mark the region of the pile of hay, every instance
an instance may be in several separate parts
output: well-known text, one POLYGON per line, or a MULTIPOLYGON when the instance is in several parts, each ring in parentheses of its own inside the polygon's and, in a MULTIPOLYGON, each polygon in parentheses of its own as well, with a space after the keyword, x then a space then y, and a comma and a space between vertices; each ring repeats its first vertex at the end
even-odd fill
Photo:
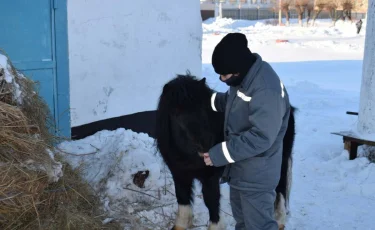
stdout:
POLYGON ((82 180, 78 171, 70 169, 69 165, 57 160, 58 156, 53 153, 53 147, 57 140, 49 131, 53 131, 53 121, 47 105, 35 91, 35 83, 18 72, 14 67, 7 56, 0 53, 0 229, 116 229, 120 229, 116 223, 105 224, 101 223, 105 217, 100 209, 99 199, 90 187, 82 180))

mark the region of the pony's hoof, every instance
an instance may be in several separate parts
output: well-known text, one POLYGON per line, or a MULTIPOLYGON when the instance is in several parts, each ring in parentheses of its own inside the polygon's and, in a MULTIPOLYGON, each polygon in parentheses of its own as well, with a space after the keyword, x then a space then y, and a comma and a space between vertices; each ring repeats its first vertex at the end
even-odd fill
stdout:
POLYGON ((225 222, 224 222, 223 218, 220 218, 219 222, 217 223, 212 223, 211 220, 207 230, 226 230, 225 222))
POLYGON ((178 208, 177 216, 176 220, 175 225, 173 228, 173 230, 185 230, 192 226, 193 219, 193 215, 191 206, 189 205, 179 205, 178 208))
POLYGON ((279 230, 284 230, 285 229, 285 225, 283 224, 279 224, 278 228, 279 226, 279 230))
POLYGON ((187 230, 187 229, 179 226, 175 226, 170 230, 187 230))

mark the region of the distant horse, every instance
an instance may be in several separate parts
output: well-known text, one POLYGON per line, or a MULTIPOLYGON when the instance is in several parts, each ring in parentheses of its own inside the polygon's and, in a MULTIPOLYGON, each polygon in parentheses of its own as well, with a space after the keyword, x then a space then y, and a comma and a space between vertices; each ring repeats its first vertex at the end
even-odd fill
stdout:
MULTIPOLYGON (((193 199, 193 180, 198 179, 202 184, 202 193, 205 204, 209 211, 210 225, 208 229, 224 229, 224 224, 219 214, 220 210, 220 178, 225 167, 218 167, 206 166, 202 158, 198 153, 208 152, 209 149, 216 144, 224 141, 224 113, 214 112, 211 108, 210 100, 211 96, 214 91, 207 86, 205 78, 198 80, 193 76, 188 75, 179 75, 164 85, 158 104, 156 124, 155 137, 157 148, 171 172, 175 186, 175 191, 178 205, 178 211, 175 223, 172 230, 188 229, 191 226, 193 217, 192 209, 193 199)), ((288 128, 284 140, 284 145, 281 176, 280 181, 276 189, 277 195, 275 206, 275 214, 280 226, 284 225, 287 212, 287 208, 289 196, 291 169, 291 152, 294 140, 294 122, 293 109, 290 116, 288 128)))

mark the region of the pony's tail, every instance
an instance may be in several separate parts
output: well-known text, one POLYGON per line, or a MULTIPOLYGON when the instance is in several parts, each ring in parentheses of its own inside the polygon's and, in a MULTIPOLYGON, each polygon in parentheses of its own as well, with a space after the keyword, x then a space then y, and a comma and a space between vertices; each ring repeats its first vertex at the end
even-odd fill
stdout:
POLYGON ((283 140, 282 161, 280 181, 276 188, 275 214, 275 217, 279 225, 279 229, 281 226, 285 226, 286 219, 289 213, 289 198, 291 189, 292 181, 292 152, 294 143, 295 133, 295 120, 294 113, 296 109, 293 107, 291 107, 290 115, 289 117, 287 129, 283 140))
POLYGON ((296 108, 292 106, 291 105, 291 109, 287 128, 285 136, 283 142, 283 146, 282 167, 282 173, 285 173, 286 179, 284 182, 285 183, 283 191, 285 198, 285 204, 288 210, 289 208, 289 200, 290 192, 292 184, 292 168, 293 160, 292 156, 293 148, 295 137, 295 118, 294 114, 296 110, 296 108))

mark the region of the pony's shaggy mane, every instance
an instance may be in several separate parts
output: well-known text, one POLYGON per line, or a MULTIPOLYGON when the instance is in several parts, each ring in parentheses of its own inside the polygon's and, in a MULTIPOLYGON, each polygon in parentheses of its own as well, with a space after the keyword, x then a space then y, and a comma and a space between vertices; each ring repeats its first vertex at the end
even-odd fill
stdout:
POLYGON ((189 113, 196 110, 204 108, 208 110, 210 105, 209 101, 213 91, 205 84, 205 78, 200 80, 193 76, 189 72, 185 75, 177 75, 177 77, 171 80, 164 85, 159 101, 157 109, 157 117, 155 137, 157 149, 161 152, 176 151, 177 146, 171 145, 171 116, 177 116, 183 113, 189 113))
POLYGON ((197 84, 198 79, 194 76, 187 74, 189 75, 177 75, 177 77, 168 82, 163 88, 162 95, 161 94, 159 105, 164 105, 163 109, 165 109, 175 115, 186 111, 191 111, 198 108, 204 108, 209 106, 206 100, 210 98, 213 91, 205 84, 205 78, 201 79, 202 84, 197 84), (176 111, 176 107, 178 110, 176 111))

